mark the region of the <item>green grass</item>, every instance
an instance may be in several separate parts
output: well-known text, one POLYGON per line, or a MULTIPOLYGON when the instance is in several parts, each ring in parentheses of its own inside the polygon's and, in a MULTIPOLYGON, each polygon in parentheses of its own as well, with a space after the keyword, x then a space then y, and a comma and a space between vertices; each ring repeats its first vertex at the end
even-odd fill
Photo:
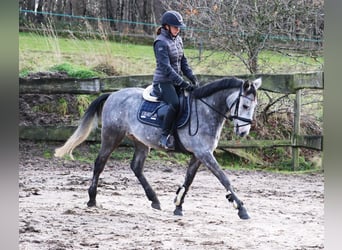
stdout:
POLYGON ((78 67, 82 66, 89 69, 95 68, 99 65, 106 64, 112 65, 120 74, 152 74, 155 63, 152 47, 148 46, 127 44, 121 43, 104 41, 93 39, 86 40, 49 37, 44 36, 33 33, 19 33, 19 71, 37 71, 47 71, 56 65, 65 64, 74 65, 74 67, 78 67), (56 49, 55 43, 59 44, 59 50, 56 49))
POLYGON ((61 64, 55 65, 50 68, 49 67, 49 71, 56 72, 66 72, 70 77, 79 78, 83 78, 83 79, 95 77, 99 75, 99 73, 89 69, 85 67, 80 65, 76 66, 69 63, 63 63, 61 64))
MULTIPOLYGON (((28 72, 49 71, 57 65, 69 65, 73 68, 93 70, 92 74, 97 72, 98 76, 103 76, 103 73, 96 71, 96 69, 105 65, 114 69, 119 75, 153 74, 155 66, 155 60, 152 45, 153 42, 151 38, 151 45, 140 45, 96 39, 60 38, 55 35, 40 35, 36 33, 21 33, 19 35, 19 71, 21 76, 27 75, 28 72)), ((237 58, 222 52, 217 52, 204 50, 202 54, 202 61, 198 57, 199 53, 197 49, 185 49, 189 62, 196 74, 233 75, 249 73, 245 67, 237 58)), ((292 53, 291 55, 285 56, 277 52, 264 51, 260 55, 260 65, 261 73, 276 73, 305 72, 318 70, 322 69, 323 57, 313 58, 292 53)))

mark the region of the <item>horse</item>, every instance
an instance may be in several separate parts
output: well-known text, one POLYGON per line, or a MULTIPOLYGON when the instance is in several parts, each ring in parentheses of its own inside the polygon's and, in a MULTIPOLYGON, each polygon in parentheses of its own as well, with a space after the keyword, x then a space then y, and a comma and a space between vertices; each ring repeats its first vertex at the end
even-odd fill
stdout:
MULTIPOLYGON (((239 219, 249 219, 250 217, 244 204, 238 197, 229 179, 219 165, 213 154, 217 146, 224 123, 227 119, 232 121, 235 134, 242 137, 248 135, 252 124, 254 111, 257 104, 257 90, 262 84, 261 77, 254 80, 245 80, 234 77, 229 78, 223 78, 201 85, 189 93, 191 100, 190 105, 191 113, 188 122, 182 127, 177 129, 174 133, 179 145, 174 151, 192 155, 190 160, 183 185, 178 188, 174 202, 175 206, 174 215, 183 216, 182 206, 187 193, 201 164, 207 167, 218 179, 227 191, 226 197, 238 212, 239 219)), ((144 88, 128 87, 112 93, 106 93, 101 95, 91 103, 81 119, 79 125, 63 146, 55 149, 55 157, 62 157, 68 153, 73 160, 72 151, 87 138, 98 122, 98 117, 102 117, 101 124, 101 146, 94 163, 92 180, 88 191, 89 199, 87 206, 96 206, 96 196, 99 177, 104 168, 107 161, 111 154, 119 145, 125 137, 131 140, 134 146, 134 154, 130 166, 143 188, 147 197, 151 202, 152 209, 161 209, 157 195, 145 177, 143 171, 145 160, 151 148, 163 150, 158 143, 161 133, 161 128, 145 124, 139 121, 137 117, 138 108, 143 101, 143 94, 144 88)))

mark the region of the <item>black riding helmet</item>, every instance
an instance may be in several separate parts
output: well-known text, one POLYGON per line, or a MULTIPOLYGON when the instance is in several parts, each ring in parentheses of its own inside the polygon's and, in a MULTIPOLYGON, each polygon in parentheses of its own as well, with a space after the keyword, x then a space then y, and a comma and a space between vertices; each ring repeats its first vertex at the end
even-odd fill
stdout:
POLYGON ((176 11, 167 11, 162 15, 161 22, 162 25, 168 25, 177 27, 181 28, 185 28, 186 26, 183 21, 183 19, 181 15, 176 11))

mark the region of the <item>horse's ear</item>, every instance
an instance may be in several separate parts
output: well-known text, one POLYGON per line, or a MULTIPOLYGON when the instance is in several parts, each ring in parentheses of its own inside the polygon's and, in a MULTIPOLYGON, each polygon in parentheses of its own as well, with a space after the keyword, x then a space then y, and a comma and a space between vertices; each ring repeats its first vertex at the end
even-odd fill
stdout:
POLYGON ((245 80, 243 84, 243 90, 246 92, 251 86, 251 82, 249 80, 245 80))
POLYGON ((257 89, 262 85, 262 78, 260 77, 258 78, 253 81, 253 84, 256 90, 257 89))

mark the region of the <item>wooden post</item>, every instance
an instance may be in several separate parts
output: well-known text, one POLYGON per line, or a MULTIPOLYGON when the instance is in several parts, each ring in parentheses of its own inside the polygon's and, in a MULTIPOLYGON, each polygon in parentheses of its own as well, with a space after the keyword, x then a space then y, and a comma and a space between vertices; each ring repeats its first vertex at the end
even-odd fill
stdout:
POLYGON ((297 144, 298 137, 300 133, 300 129, 301 111, 301 93, 302 93, 301 89, 298 89, 296 92, 296 98, 294 104, 294 126, 293 130, 292 147, 292 169, 293 171, 299 168, 299 147, 297 147, 298 142, 297 144))
POLYGON ((200 63, 202 59, 203 47, 203 43, 202 39, 200 39, 199 44, 199 51, 198 60, 200 63))

